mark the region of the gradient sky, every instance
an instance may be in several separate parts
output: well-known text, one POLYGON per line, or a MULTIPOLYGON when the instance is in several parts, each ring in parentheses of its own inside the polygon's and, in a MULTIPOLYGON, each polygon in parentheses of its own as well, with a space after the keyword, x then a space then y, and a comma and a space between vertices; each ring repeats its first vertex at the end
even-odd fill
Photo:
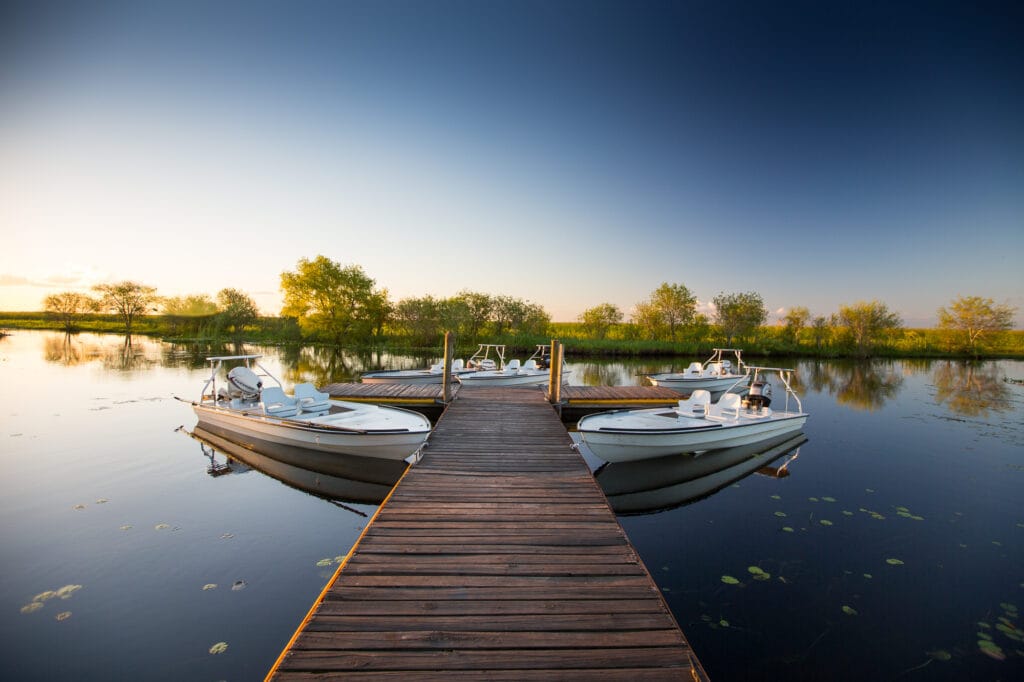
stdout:
POLYGON ((44 295, 127 278, 156 287, 161 295, 212 294, 228 286, 248 291, 267 314, 280 311, 279 274, 316 255, 360 266, 393 298, 452 295, 463 289, 520 297, 543 305, 556 321, 570 321, 593 305, 611 301, 628 313, 662 282, 683 283, 705 304, 719 293, 757 291, 772 312, 800 305, 825 316, 857 301, 881 300, 910 326, 934 325, 936 309, 960 295, 978 295, 1024 308, 1024 5, 1018 2, 427 2, 181 2, 8 2, 0 6, 0 310, 39 310, 44 295))

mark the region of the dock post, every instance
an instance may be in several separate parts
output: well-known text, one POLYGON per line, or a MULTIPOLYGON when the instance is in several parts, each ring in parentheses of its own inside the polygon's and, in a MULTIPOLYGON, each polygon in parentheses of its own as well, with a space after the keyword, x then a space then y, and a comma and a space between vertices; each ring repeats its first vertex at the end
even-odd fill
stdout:
POLYGON ((554 405, 559 405, 561 401, 562 363, 562 346, 557 339, 552 339, 551 344, 548 399, 550 403, 554 405))
POLYGON ((443 365, 444 369, 442 383, 442 401, 446 406, 450 401, 451 395, 452 366, 454 351, 454 346, 455 340, 452 332, 446 330, 444 338, 444 352, 443 365))

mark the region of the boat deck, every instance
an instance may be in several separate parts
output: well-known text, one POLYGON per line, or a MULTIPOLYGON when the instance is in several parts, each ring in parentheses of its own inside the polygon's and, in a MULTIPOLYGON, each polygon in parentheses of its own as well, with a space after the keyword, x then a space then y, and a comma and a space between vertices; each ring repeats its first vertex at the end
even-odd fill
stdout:
POLYGON ((462 387, 439 421, 421 462, 410 468, 380 508, 271 671, 268 680, 307 680, 323 674, 342 674, 348 679, 633 680, 708 679, 648 572, 634 550, 544 392, 535 389, 462 387))

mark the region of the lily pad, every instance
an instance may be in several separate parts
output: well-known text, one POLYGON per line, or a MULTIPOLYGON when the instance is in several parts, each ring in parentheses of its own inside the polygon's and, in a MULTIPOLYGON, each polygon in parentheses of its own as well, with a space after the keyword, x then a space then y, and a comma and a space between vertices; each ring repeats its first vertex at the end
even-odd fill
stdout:
POLYGON ((740 584, 740 581, 736 578, 730 575, 723 575, 721 578, 721 582, 731 585, 735 585, 740 584))
POLYGON ((38 601, 33 601, 28 604, 20 608, 20 612, 23 614, 27 614, 32 613, 41 609, 45 606, 43 603, 38 601))
POLYGON ((944 662, 952 660, 952 655, 947 651, 939 649, 941 650, 937 650, 926 652, 928 656, 937 661, 944 662))
POLYGON ((822 519, 818 522, 822 525, 826 526, 830 526, 835 525, 830 520, 826 519, 822 519))
POLYGON ((215 655, 220 654, 224 652, 228 649, 228 644, 225 642, 218 642, 210 647, 209 653, 215 655))
POLYGON ((788 515, 784 512, 780 511, 776 511, 775 513, 774 511, 774 515, 778 517, 785 517, 788 515))
POLYGON ((54 618, 58 621, 62 621, 66 620, 71 617, 72 613, 69 611, 65 611, 57 614, 54 618))
POLYGON ((752 574, 752 575, 756 575, 764 573, 764 572, 760 567, 752 565, 748 567, 748 572, 752 574))
POLYGON ((239 591, 245 589, 247 586, 247 581, 239 579, 241 580, 236 580, 233 584, 231 588, 232 591, 239 591))
POLYGON ((165 523, 159 523, 154 526, 154 529, 159 531, 161 530, 165 530, 170 528, 170 525, 165 523))
POLYGON ((726 628, 730 626, 729 621, 723 618, 724 619, 720 619, 719 624, 721 627, 725 627, 726 628))
POLYGON ((843 613, 850 616, 854 616, 859 615, 857 611, 851 607, 847 605, 843 605, 842 608, 843 613))
POLYGON ((81 589, 82 589, 82 585, 77 585, 73 584, 71 585, 66 585, 62 587, 56 591, 56 596, 61 599, 65 600, 70 598, 74 593, 81 589))
POLYGON ((821 499, 827 502, 833 503, 837 501, 836 498, 831 497, 829 496, 825 496, 827 497, 822 497, 821 499))
POLYGON ((889 558, 885 560, 887 564, 895 566, 900 565, 904 565, 904 562, 902 560, 894 558, 889 558))
POLYGON ((213 590, 217 588, 217 584, 209 583, 210 584, 205 584, 202 588, 203 591, 208 591, 213 590))
POLYGON ((782 531, 792 533, 794 532, 794 529, 791 527, 787 526, 782 528, 782 531))
POLYGON ((126 531, 132 529, 133 526, 129 524, 126 524, 119 527, 121 531, 126 531))
POLYGON ((321 567, 326 567, 332 565, 332 560, 329 558, 324 558, 316 561, 316 566, 321 567))

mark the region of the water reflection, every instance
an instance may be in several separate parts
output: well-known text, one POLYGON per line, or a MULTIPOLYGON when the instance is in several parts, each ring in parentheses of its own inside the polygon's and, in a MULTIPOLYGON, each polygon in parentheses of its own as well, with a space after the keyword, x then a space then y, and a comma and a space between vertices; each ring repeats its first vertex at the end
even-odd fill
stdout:
POLYGON ((99 362, 105 369, 115 371, 133 371, 147 369, 162 363, 163 344, 143 337, 116 336, 68 334, 47 334, 43 340, 43 357, 48 362, 71 367, 87 362, 99 362))
POLYGON ((803 363, 797 377, 804 384, 818 391, 826 391, 835 396, 838 403, 855 409, 873 411, 880 409, 888 402, 896 398, 904 382, 903 373, 897 370, 897 364, 891 361, 882 360, 854 361, 832 361, 828 362, 814 361, 803 363))
POLYGON ((799 454, 799 446, 807 441, 807 437, 801 433, 796 435, 788 434, 766 442, 707 452, 700 455, 686 454, 629 462, 608 464, 599 468, 594 474, 615 512, 622 515, 650 513, 675 508, 701 500, 755 472, 777 478, 789 476, 788 466, 799 454), (788 458, 778 466, 769 466, 783 457, 788 458))
POLYGON ((997 412, 1009 411, 1012 407, 1012 394, 1009 385, 1003 381, 997 365, 989 363, 983 364, 971 361, 958 362, 944 361, 936 364, 932 371, 932 380, 936 389, 936 404, 944 405, 957 414, 973 417, 987 417, 990 411, 997 412))
POLYGON ((258 447, 251 444, 240 444, 211 431, 197 427, 193 432, 181 430, 198 441, 203 455, 209 462, 207 472, 214 476, 255 470, 271 477, 291 487, 334 502, 346 502, 366 504, 380 504, 405 470, 406 463, 367 459, 343 455, 313 452, 291 447, 261 442, 258 447), (224 462, 217 462, 216 455, 219 451, 225 458, 224 462))

